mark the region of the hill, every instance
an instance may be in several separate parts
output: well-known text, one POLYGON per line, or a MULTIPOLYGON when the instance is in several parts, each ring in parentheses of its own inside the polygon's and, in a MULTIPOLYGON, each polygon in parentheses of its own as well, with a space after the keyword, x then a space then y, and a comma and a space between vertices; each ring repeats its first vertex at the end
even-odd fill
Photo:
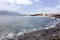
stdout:
POLYGON ((9 11, 1 11, 0 9, 0 15, 15 15, 16 16, 21 15, 17 12, 13 12, 9 11))

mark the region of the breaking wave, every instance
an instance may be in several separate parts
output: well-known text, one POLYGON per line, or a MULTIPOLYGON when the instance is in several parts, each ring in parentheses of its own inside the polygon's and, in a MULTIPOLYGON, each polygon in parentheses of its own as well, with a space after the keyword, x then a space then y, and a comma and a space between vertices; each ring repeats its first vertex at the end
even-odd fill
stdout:
POLYGON ((15 38, 18 37, 19 35, 23 35, 24 33, 29 33, 29 32, 37 31, 37 30, 42 30, 42 29, 49 29, 49 28, 55 27, 56 24, 59 23, 54 20, 53 20, 54 18, 53 19, 50 19, 50 18, 43 18, 43 21, 42 18, 37 17, 37 18, 34 17, 34 18, 32 18, 31 17, 29 18, 29 17, 28 18, 21 18, 21 19, 19 19, 20 17, 18 17, 18 18, 16 17, 18 20, 16 20, 14 19, 12 22, 8 22, 7 27, 6 24, 3 24, 4 26, 2 26, 2 28, 1 28, 3 31, 1 31, 1 33, 0 33, 0 40, 6 40, 10 38, 15 38), (49 19, 50 21, 48 21, 49 19), (52 21, 52 22, 51 21, 52 21), (11 23, 11 24, 10 24, 11 23), (4 28, 5 27, 5 28, 4 28))

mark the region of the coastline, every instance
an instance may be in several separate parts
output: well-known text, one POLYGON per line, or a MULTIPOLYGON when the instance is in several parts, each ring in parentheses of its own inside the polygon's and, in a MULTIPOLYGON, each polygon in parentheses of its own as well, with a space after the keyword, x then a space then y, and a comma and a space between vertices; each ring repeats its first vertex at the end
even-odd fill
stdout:
MULTIPOLYGON (((9 33, 7 37, 5 38, 0 38, 0 39, 5 40, 46 40, 44 39, 48 40, 52 35, 58 35, 59 34, 60 36, 60 28, 56 25, 59 25, 60 27, 60 19, 56 19, 51 17, 49 17, 56 20, 56 22, 52 22, 54 23, 50 26, 45 27, 45 28, 34 31, 22 34, 23 33, 19 33, 19 35, 18 36, 13 33, 9 33), (56 30, 56 28, 57 28, 57 29, 56 30), (57 32, 58 32, 58 33, 57 34, 57 32), (20 35, 21 34, 23 35, 20 35)), ((35 29, 34 28, 34 30, 35 30, 35 29)))
POLYGON ((18 37, 7 39, 10 40, 58 40, 59 39, 60 40, 60 20, 59 20, 53 25, 55 26, 48 29, 39 30, 28 33, 24 33, 23 35, 19 35, 18 37), (55 37, 56 37, 56 38, 55 39, 55 37))
POLYGON ((20 36, 18 37, 18 40, 53 40, 56 35, 58 38, 60 39, 60 38, 59 38, 60 37, 60 22, 59 23, 57 23, 57 25, 54 27, 49 29, 38 30, 39 31, 31 32, 31 33, 24 34, 23 36, 20 36), (59 36, 59 37, 58 36, 59 36), (53 37, 53 38, 52 38, 53 37))

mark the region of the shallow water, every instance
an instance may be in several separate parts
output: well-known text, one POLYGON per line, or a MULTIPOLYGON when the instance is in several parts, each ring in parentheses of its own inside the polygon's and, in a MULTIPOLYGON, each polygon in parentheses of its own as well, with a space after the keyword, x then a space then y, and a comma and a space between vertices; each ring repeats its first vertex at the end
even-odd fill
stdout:
POLYGON ((0 15, 0 34, 1 36, 0 37, 3 35, 3 36, 7 36, 8 37, 10 35, 10 36, 13 35, 12 33, 16 34, 16 35, 19 35, 23 33, 30 32, 30 31, 35 31, 39 29, 43 29, 45 27, 46 28, 46 27, 50 27, 55 22, 57 21, 54 18, 49 18, 49 17, 34 17, 34 16, 32 17, 32 16, 2 16, 2 15, 0 15), (8 36, 7 35, 8 35, 8 36))

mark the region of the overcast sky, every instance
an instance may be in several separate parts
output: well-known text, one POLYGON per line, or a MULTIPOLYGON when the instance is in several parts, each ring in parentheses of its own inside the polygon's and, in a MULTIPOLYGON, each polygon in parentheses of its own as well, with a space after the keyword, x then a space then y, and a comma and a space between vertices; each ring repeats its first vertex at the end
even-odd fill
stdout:
POLYGON ((15 11, 16 11, 22 14, 26 14, 39 13, 59 13, 60 11, 60 0, 0 0, 0 10, 15 11))

